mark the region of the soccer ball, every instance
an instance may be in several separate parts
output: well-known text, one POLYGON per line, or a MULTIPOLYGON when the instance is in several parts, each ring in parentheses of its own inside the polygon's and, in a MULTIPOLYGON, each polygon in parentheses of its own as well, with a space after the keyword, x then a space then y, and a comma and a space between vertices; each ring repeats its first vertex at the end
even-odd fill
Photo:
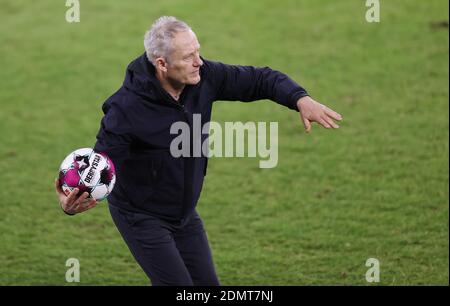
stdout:
POLYGON ((70 153, 62 162, 59 171, 59 184, 66 195, 68 195, 73 189, 78 188, 79 190, 78 195, 80 195, 84 192, 88 192, 90 198, 93 198, 98 201, 105 199, 111 192, 116 181, 115 168, 111 159, 104 153, 96 152, 90 148, 81 148, 70 153))

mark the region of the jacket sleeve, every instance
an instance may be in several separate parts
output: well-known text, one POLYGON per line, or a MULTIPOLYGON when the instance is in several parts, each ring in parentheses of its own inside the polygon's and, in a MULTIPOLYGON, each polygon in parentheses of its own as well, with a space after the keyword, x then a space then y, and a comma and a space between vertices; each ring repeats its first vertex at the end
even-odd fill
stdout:
POLYGON ((225 100, 230 101, 237 100, 246 102, 264 99, 268 99, 274 101, 291 109, 298 111, 296 103, 300 98, 308 95, 307 91, 291 79, 285 74, 267 67, 260 68, 249 66, 229 65, 218 62, 204 60, 208 70, 211 74, 214 81, 214 86, 216 90, 216 100, 225 100))
POLYGON ((114 164, 116 171, 120 171, 122 164, 130 155, 130 146, 133 139, 131 131, 132 131, 132 127, 131 122, 123 110, 116 106, 110 106, 105 103, 103 107, 104 115, 101 121, 101 125, 97 136, 97 140, 93 150, 99 152, 103 152, 110 157, 114 164))

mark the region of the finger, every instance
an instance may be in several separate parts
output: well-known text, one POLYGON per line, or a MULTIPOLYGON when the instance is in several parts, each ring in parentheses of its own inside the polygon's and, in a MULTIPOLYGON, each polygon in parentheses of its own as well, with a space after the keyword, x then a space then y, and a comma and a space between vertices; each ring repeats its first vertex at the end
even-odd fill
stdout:
POLYGON ((303 117, 302 116, 302 121, 306 132, 309 133, 311 129, 311 124, 309 120, 303 117))
POLYGON ((89 197, 89 193, 87 192, 83 192, 81 196, 74 202, 78 205, 82 203, 89 197))
POLYGON ((96 200, 92 198, 87 198, 85 199, 81 202, 77 203, 79 206, 84 207, 89 205, 93 203, 94 202, 96 202, 96 200))
POLYGON ((66 199, 66 204, 72 206, 72 205, 76 198, 77 193, 78 195, 79 190, 80 189, 76 188, 72 190, 69 194, 66 199))
POLYGON ((98 203, 95 199, 91 199, 86 201, 80 205, 78 207, 77 211, 79 212, 83 212, 92 208, 96 206, 98 203))
POLYGON ((323 118, 332 128, 337 129, 340 127, 332 120, 332 118, 325 116, 323 118))
POLYGON ((77 207, 81 204, 76 200, 74 199, 72 202, 68 202, 65 207, 66 207, 65 210, 71 213, 77 213, 77 207))
POLYGON ((99 202, 94 199, 90 199, 88 203, 87 202, 86 207, 91 208, 97 205, 98 203, 99 202))
POLYGON ((69 205, 68 204, 67 210, 73 213, 78 213, 83 211, 84 206, 85 206, 90 203, 91 199, 87 199, 88 193, 86 192, 84 192, 78 199, 69 205))
POLYGON ((98 204, 98 201, 94 200, 96 199, 91 199, 85 206, 86 210, 90 209, 94 207, 98 204))
POLYGON ((338 113, 328 108, 325 109, 325 114, 334 119, 334 120, 341 121, 343 119, 341 115, 338 113))
POLYGON ((321 117, 317 120, 317 124, 318 123, 324 127, 328 129, 332 127, 321 117))

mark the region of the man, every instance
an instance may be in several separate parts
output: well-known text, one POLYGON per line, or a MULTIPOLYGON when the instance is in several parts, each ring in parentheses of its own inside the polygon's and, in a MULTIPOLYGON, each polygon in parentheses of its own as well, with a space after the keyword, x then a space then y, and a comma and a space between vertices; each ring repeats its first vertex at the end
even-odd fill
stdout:
MULTIPOLYGON (((144 37, 145 53, 129 64, 123 86, 102 105, 104 114, 94 150, 104 152, 112 158, 117 170, 117 182, 108 200, 112 218, 133 255, 154 285, 219 285, 203 223, 195 209, 200 194, 207 165, 207 156, 196 157, 190 156, 174 157, 170 151, 170 143, 177 135, 171 134, 170 129, 173 123, 182 121, 188 123, 192 130, 193 114, 200 114, 202 125, 210 120, 213 100, 230 100, 250 101, 269 99, 299 112, 306 131, 310 131, 312 122, 316 122, 327 128, 339 128, 334 121, 343 119, 339 114, 310 98, 305 90, 283 74, 267 67, 261 68, 228 65, 203 59, 199 53, 200 45, 194 33, 189 26, 173 17, 164 16, 157 20, 144 37)), ((78 197, 76 189, 66 197, 55 182, 61 206, 66 213, 74 215, 96 206, 96 202, 85 193, 78 197)), ((191 137, 190 144, 200 140, 191 137)), ((202 135, 202 143, 209 135, 202 135)), ((188 150, 192 153, 192 144, 188 150)))

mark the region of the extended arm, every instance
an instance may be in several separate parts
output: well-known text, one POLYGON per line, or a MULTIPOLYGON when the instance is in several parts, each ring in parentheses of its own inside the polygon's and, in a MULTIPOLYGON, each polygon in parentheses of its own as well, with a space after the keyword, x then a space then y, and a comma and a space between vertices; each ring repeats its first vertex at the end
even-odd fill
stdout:
POLYGON ((280 72, 267 67, 259 68, 249 66, 227 65, 222 63, 209 61, 204 60, 205 64, 213 76, 215 86, 217 93, 216 100, 237 100, 246 102, 264 99, 268 99, 276 102, 289 108, 300 112, 300 116, 306 131, 310 132, 312 122, 316 122, 326 128, 340 128, 333 120, 339 121, 342 120, 342 116, 324 105, 312 99, 304 88, 296 83, 286 75, 280 72))

